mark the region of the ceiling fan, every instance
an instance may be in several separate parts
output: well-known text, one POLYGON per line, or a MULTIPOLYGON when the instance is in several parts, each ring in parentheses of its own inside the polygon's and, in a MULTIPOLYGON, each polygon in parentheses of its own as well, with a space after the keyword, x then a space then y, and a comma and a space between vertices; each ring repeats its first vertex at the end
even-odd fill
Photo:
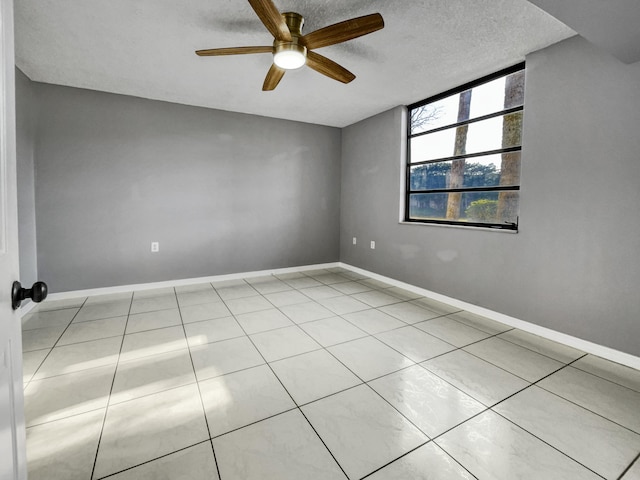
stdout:
POLYGON ((304 22, 303 16, 293 12, 280 13, 271 0, 248 0, 253 9, 267 29, 274 37, 273 46, 255 46, 222 48, 199 50, 194 53, 200 56, 216 56, 261 53, 273 53, 274 61, 265 78, 262 91, 274 90, 287 70, 299 68, 306 64, 314 70, 328 77, 343 83, 348 83, 355 79, 355 75, 340 65, 312 50, 344 42, 382 29, 385 25, 382 16, 378 13, 351 19, 325 27, 305 35, 301 33, 304 22))

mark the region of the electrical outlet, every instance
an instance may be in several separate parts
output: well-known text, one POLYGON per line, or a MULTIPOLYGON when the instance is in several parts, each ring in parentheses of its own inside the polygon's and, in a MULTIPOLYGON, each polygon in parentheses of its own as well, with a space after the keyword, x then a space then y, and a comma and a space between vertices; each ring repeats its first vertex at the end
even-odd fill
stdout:
POLYGON ((353 242, 352 240, 353 245, 356 245, 357 243, 357 238, 355 237, 353 237, 353 242))
POLYGON ((151 252, 155 253, 159 252, 159 242, 151 242, 151 252))
POLYGON ((375 241, 371 241, 370 243, 370 247, 371 249, 375 249, 376 246, 375 241))

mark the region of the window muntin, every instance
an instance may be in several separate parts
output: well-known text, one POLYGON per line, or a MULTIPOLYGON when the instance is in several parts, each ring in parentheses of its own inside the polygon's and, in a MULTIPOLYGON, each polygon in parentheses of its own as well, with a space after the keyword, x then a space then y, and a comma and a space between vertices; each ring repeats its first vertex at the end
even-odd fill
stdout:
POLYGON ((405 220, 411 222, 455 224, 517 230, 518 218, 520 162, 522 143, 522 126, 524 106, 524 63, 459 88, 408 107, 409 112, 405 220))

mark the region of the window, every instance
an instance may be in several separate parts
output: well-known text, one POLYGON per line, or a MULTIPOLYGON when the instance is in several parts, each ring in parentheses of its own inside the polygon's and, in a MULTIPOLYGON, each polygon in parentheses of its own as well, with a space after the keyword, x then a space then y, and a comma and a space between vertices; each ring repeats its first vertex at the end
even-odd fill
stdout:
POLYGON ((405 221, 410 222, 473 226, 517 230, 520 181, 520 164, 522 145, 522 128, 524 108, 524 63, 410 106, 408 126, 408 150, 406 170, 406 190, 405 221))

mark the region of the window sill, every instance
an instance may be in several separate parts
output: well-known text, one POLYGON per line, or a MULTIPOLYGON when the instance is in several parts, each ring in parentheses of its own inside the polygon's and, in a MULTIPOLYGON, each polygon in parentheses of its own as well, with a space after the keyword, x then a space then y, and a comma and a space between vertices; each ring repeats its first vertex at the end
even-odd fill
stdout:
POLYGON ((481 227, 460 225, 440 224, 434 223, 412 222, 407 222, 402 220, 398 222, 401 225, 405 225, 425 227, 429 227, 448 228, 470 230, 475 231, 494 232, 512 234, 516 234, 520 231, 516 230, 505 229, 486 227, 481 227))

